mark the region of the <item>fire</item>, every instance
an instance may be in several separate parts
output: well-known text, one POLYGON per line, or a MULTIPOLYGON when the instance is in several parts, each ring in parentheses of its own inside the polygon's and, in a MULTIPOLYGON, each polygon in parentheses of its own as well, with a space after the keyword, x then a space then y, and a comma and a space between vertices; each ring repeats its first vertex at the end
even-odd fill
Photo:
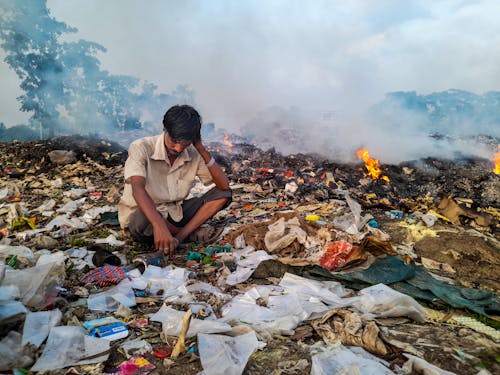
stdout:
POLYGON ((495 167, 493 171, 496 174, 500 174, 500 145, 498 145, 497 150, 499 151, 494 154, 494 159, 495 167))
POLYGON ((357 156, 365 162, 365 166, 368 172, 366 174, 370 176, 372 179, 376 180, 380 178, 387 182, 391 181, 388 176, 382 175, 382 171, 379 166, 379 160, 371 158, 367 149, 362 148, 357 151, 357 156))
POLYGON ((224 133, 224 138, 223 142, 227 147, 232 148, 234 146, 234 142, 233 144, 230 140, 229 141, 230 135, 226 133, 225 135, 224 133))

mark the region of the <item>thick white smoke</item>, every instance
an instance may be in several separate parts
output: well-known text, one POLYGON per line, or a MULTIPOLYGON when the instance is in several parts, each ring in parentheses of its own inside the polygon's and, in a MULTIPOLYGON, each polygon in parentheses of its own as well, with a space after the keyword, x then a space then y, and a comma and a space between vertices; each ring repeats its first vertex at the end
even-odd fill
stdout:
POLYGON ((375 2, 363 0, 345 2, 318 0, 308 2, 279 0, 265 2, 249 0, 235 2, 227 0, 201 1, 150 1, 142 3, 124 0, 49 0, 47 4, 55 18, 79 29, 74 37, 94 41, 106 47, 108 52, 97 55, 109 73, 131 75, 157 84, 160 92, 171 92, 180 84, 186 84, 194 91, 196 104, 205 120, 232 131, 242 129, 264 139, 269 133, 277 135, 276 142, 283 141, 279 148, 287 152, 323 151, 328 155, 350 159, 358 146, 364 145, 383 161, 398 161, 432 154, 453 155, 455 146, 445 147, 443 141, 438 145, 421 130, 418 116, 405 119, 399 127, 382 125, 366 113, 370 106, 382 100, 387 92, 415 90, 422 95, 457 87, 480 94, 500 88, 500 49, 491 47, 500 43, 499 2, 495 0, 461 1, 384 0, 375 2), (304 139, 297 145, 279 137, 287 122, 292 122, 304 139), (280 107, 285 118, 265 120, 265 115, 280 107), (336 113, 332 121, 324 118, 327 113, 336 113), (258 118, 266 125, 258 127, 258 118))

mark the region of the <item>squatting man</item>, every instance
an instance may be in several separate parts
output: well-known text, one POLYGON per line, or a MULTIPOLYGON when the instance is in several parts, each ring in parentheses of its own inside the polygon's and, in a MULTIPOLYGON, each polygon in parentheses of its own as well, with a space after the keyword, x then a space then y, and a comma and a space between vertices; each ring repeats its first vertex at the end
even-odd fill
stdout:
POLYGON ((211 226, 202 226, 205 222, 230 203, 232 196, 227 177, 203 145, 201 138, 201 117, 195 109, 187 105, 177 105, 172 107, 165 113, 163 121, 164 132, 157 136, 141 138, 131 143, 124 169, 125 187, 118 208, 121 228, 127 228, 134 239, 140 242, 153 243, 156 250, 163 250, 164 254, 173 256, 174 250, 184 241, 206 241, 215 237, 219 232, 211 226), (215 182, 214 187, 202 196, 186 199, 197 176, 205 186, 215 182))

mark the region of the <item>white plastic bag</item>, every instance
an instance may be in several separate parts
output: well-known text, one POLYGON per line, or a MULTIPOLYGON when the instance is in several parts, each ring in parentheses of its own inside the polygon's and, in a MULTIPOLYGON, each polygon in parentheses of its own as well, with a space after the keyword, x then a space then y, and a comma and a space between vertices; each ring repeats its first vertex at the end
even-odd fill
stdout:
POLYGON ((239 375, 243 373, 249 357, 258 348, 258 340, 254 331, 242 335, 233 337, 221 335, 205 334, 198 334, 198 344, 201 363, 206 375, 239 375))
POLYGON ((378 317, 396 317, 407 316, 418 322, 424 322, 427 314, 425 308, 411 297, 396 291, 384 284, 379 284, 363 289, 359 293, 359 300, 352 305, 363 313, 378 317))
POLYGON ((456 375, 455 373, 443 370, 429 363, 423 359, 407 353, 402 354, 407 357, 408 361, 404 363, 403 367, 403 371, 405 371, 405 374, 411 374, 415 373, 427 375, 456 375))
POLYGON ((81 199, 69 201, 61 207, 56 210, 58 212, 65 213, 69 214, 74 212, 81 207, 84 203, 86 199, 87 198, 81 198, 81 199))
POLYGON ((232 273, 228 275, 225 281, 226 285, 235 285, 245 281, 252 275, 254 271, 262 261, 266 260, 273 259, 273 257, 263 250, 255 251, 254 247, 248 246, 243 249, 235 252, 233 254, 236 259, 237 269, 232 273))
MULTIPOLYGON (((159 311, 149 318, 153 321, 157 321, 162 322, 162 328, 165 335, 175 336, 179 336, 182 326, 181 322, 186 312, 176 310, 164 305, 163 305, 159 311)), ((195 336, 199 333, 216 333, 229 331, 232 327, 225 323, 215 320, 204 320, 193 318, 192 317, 186 337, 191 337, 195 336)))
POLYGON ((88 336, 87 332, 81 327, 73 326, 59 326, 51 329, 46 345, 42 354, 30 371, 43 371, 54 370, 70 366, 97 363, 107 360, 109 355, 110 341, 88 336))
POLYGON ((33 363, 33 356, 36 354, 29 348, 23 348, 21 341, 21 336, 18 332, 10 331, 0 342, 0 371, 4 371, 11 370, 15 367, 20 368, 27 367, 33 363))
POLYGON ((118 285, 103 292, 91 295, 87 299, 88 308, 92 311, 103 312, 112 311, 116 311, 121 304, 127 307, 131 307, 136 305, 134 292, 132 288, 132 283, 127 279, 123 279, 118 285))
POLYGON ((56 326, 61 322, 62 314, 59 309, 49 311, 31 312, 27 314, 23 329, 22 344, 23 346, 29 343, 33 344, 38 348, 47 337, 52 327, 56 326))
POLYGON ((334 308, 344 307, 350 305, 358 297, 352 298, 340 298, 347 294, 340 283, 328 282, 322 282, 313 280, 289 273, 285 273, 279 285, 285 289, 289 293, 297 294, 301 303, 303 309, 311 315, 314 313, 320 314, 334 308))
POLYGON ((1 301, 0 304, 0 323, 1 323, 17 316, 18 315, 22 314, 26 314, 28 311, 24 305, 20 302, 18 301, 1 301))
POLYGON ((18 246, 14 246, 10 245, 0 244, 0 261, 5 263, 7 258, 11 256, 17 255, 18 258, 24 262, 31 265, 35 264, 35 257, 33 251, 27 247, 22 245, 18 246))
POLYGON ((47 302, 45 297, 47 292, 58 285, 62 284, 66 274, 63 264, 56 262, 49 263, 21 270, 13 270, 7 269, 3 280, 1 284, 3 286, 14 285, 18 287, 23 304, 30 307, 39 308, 46 306, 47 302))
POLYGON ((300 223, 297 217, 295 217, 287 221, 283 218, 268 226, 268 231, 265 235, 264 240, 266 247, 269 252, 280 250, 288 246, 296 240, 303 245, 307 237, 307 233, 300 227, 300 223))
POLYGON ((340 374, 377 375, 395 375, 392 371, 377 360, 376 357, 370 355, 361 348, 357 348, 355 352, 345 347, 341 346, 337 348, 329 348, 323 352, 312 356, 312 362, 311 375, 331 375, 340 374))

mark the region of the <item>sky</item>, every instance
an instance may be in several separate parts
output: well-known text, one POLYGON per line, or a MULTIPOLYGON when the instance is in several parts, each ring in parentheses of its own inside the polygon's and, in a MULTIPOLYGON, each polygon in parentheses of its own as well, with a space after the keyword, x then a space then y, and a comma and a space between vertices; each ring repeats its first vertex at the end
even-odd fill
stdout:
MULTIPOLYGON (((213 0, 208 1, 178 0, 47 0, 52 17, 80 30, 70 37, 97 42, 107 48, 107 52, 98 55, 103 68, 114 74, 132 75, 156 84, 161 92, 171 92, 178 84, 187 84, 195 93, 196 104, 204 119, 226 129, 237 129, 270 106, 296 107, 315 113, 330 111, 341 113, 357 113, 382 100, 385 93, 393 91, 416 91, 423 94, 455 88, 480 93, 500 89, 500 0, 376 0, 311 0, 307 1, 213 0)), ((25 121, 28 115, 18 112, 19 105, 15 99, 20 93, 18 80, 2 60, 1 65, 0 108, 1 120, 9 126, 25 121)), ((0 49, 0 60, 5 56, 0 49)))

